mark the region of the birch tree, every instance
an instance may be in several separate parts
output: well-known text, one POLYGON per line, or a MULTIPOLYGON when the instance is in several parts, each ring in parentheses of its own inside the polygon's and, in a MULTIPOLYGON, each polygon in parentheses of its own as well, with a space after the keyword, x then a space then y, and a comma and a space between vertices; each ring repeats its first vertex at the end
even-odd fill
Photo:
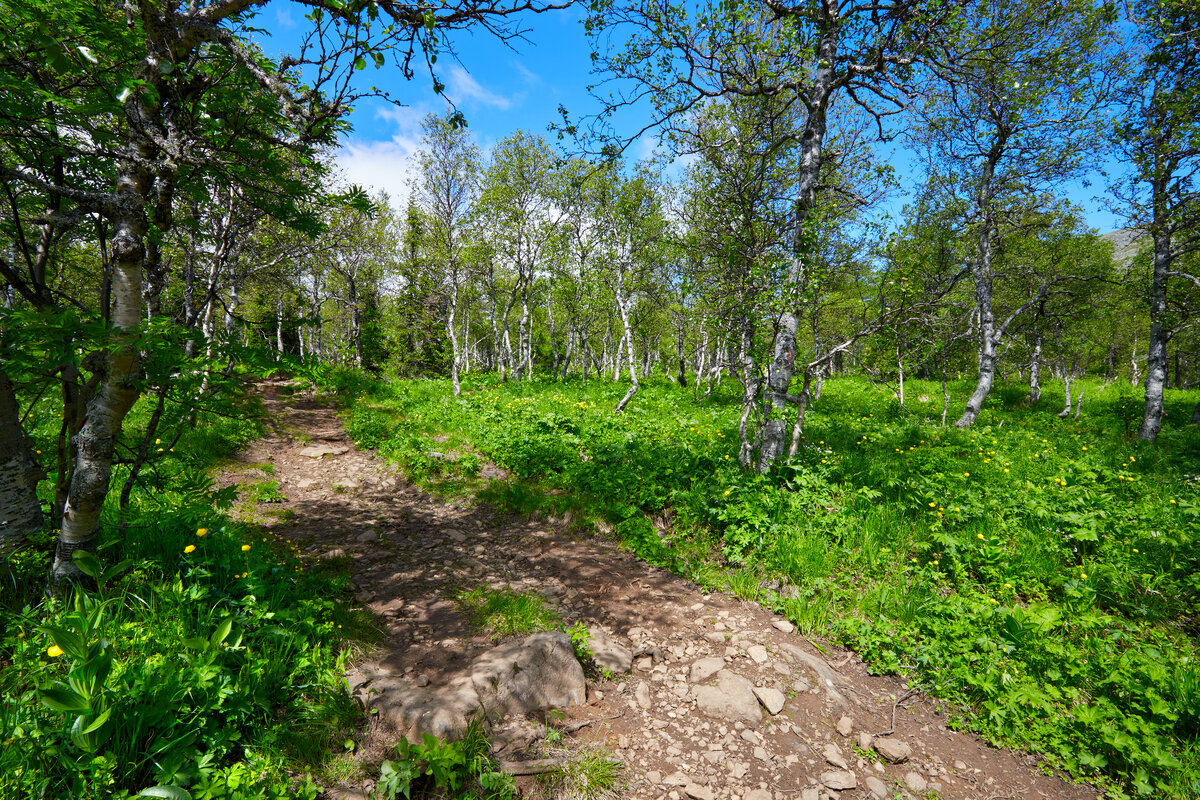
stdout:
POLYGON ((594 38, 595 60, 606 82, 596 90, 606 109, 585 127, 565 122, 566 131, 589 137, 608 152, 620 151, 647 131, 683 125, 687 115, 709 98, 731 95, 794 95, 802 106, 793 212, 797 231, 795 250, 779 295, 782 309, 773 324, 774 334, 760 408, 763 424, 755 468, 763 472, 786 455, 786 415, 795 368, 799 311, 794 301, 810 260, 814 243, 812 229, 823 189, 820 178, 830 104, 839 95, 881 119, 898 108, 908 70, 956 14, 953 4, 908 0, 869 2, 827 0, 706 2, 686 7, 654 2, 625 6, 610 0, 595 3, 587 24, 594 38), (632 136, 614 137, 607 125, 627 107, 648 105, 654 113, 650 123, 632 136))
POLYGON ((972 246, 968 257, 975 294, 974 328, 978 344, 977 384, 955 426, 967 427, 974 423, 994 383, 1001 344, 1011 323, 1038 303, 1036 295, 1027 298, 1010 317, 998 320, 994 304, 997 276, 994 256, 1005 232, 1050 189, 1090 167, 1100 142, 1113 73, 1107 17, 1088 0, 1033 6, 1011 0, 975 2, 965 11, 957 37, 950 41, 945 58, 930 59, 930 79, 923 85, 925 102, 918 108, 918 133, 946 193, 961 196, 972 246))
POLYGON ((1187 257, 1200 251, 1200 13, 1192 4, 1170 0, 1146 0, 1133 6, 1143 49, 1141 64, 1122 93, 1124 116, 1117 128, 1117 141, 1124 159, 1132 168, 1131 180, 1117 190, 1135 228, 1148 233, 1151 244, 1148 296, 1150 326, 1148 343, 1143 416, 1137 436, 1153 442, 1161 431, 1168 366, 1167 347, 1173 336, 1194 322, 1188 310, 1188 294, 1200 288, 1200 270, 1184 268, 1187 257))
POLYGON ((462 363, 462 347, 457 334, 456 322, 466 271, 464 252, 471 212, 479 191, 479 170, 480 154, 465 128, 453 118, 429 115, 422 122, 422 148, 419 155, 420 175, 417 186, 420 201, 427 213, 430 226, 426 236, 445 279, 448 306, 446 328, 452 347, 451 379, 455 396, 461 393, 459 374, 462 363))

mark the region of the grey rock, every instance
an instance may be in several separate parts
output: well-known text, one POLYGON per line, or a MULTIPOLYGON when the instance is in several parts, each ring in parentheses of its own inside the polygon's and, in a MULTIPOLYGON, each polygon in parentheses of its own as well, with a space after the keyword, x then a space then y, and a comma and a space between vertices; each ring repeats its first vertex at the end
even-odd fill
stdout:
POLYGON ((769 790, 758 788, 750 790, 743 795, 743 800, 773 800, 773 794, 769 790))
POLYGON ((776 619, 772 620, 773 627, 784 633, 791 633, 795 631, 795 626, 790 621, 783 619, 776 619))
POLYGON ((746 679, 727 671, 723 670, 717 674, 717 686, 701 686, 694 688, 698 711, 708 716, 733 722, 740 721, 755 728, 761 721, 761 711, 751 683, 746 679))
POLYGON ((635 692, 635 698, 639 706, 644 709, 649 709, 652 703, 649 683, 644 682, 640 682, 635 692))
POLYGON ((914 771, 909 771, 904 777, 904 784, 910 790, 918 794, 926 791, 928 787, 926 780, 918 773, 914 771))
POLYGON ((378 541, 379 537, 377 532, 373 531, 368 531, 358 535, 355 540, 360 543, 367 543, 373 541, 378 541))
POLYGON ((888 800, 890 793, 887 784, 876 776, 868 776, 864 782, 867 789, 871 796, 875 800, 888 800))
POLYGON ((860 732, 857 737, 858 741, 858 746, 865 751, 870 751, 873 746, 874 738, 871 734, 864 732, 860 732))
POLYGON ((326 455, 337 456, 347 453, 350 448, 343 446, 336 447, 325 445, 310 445, 300 450, 298 455, 313 458, 320 458, 326 455))
POLYGON ((766 687, 755 687, 753 691, 755 695, 766 709, 773 716, 779 714, 783 709, 786 699, 783 693, 777 689, 766 687))
POLYGON ((801 791, 801 800, 819 800, 820 796, 820 791, 816 788, 807 788, 801 791))
POLYGON ((848 764, 837 745, 830 743, 823 748, 822 755, 828 763, 843 770, 848 769, 848 764))
POLYGON ((844 737, 850 736, 854 728, 854 720, 844 714, 838 721, 836 727, 837 732, 844 737))
POLYGON ((819 782, 828 788, 839 791, 853 789, 857 787, 857 780, 855 774, 848 770, 836 770, 822 773, 819 778, 819 782))
POLYGON ((522 714, 544 708, 563 708, 586 703, 586 683, 582 669, 576 659, 570 638, 563 631, 548 631, 533 634, 521 642, 494 648, 476 660, 471 669, 471 678, 485 710, 505 714, 522 714))
POLYGON ((890 763, 897 764, 907 761, 910 756, 912 751, 909 745, 901 741, 887 737, 875 739, 873 744, 876 751, 886 760, 890 763))
POLYGON ((694 783, 689 783, 684 786, 684 791, 688 796, 694 800, 715 800, 715 794, 711 788, 694 783))
POLYGON ((693 663, 690 670, 690 682, 694 684, 701 683, 705 681, 723 669, 725 665, 724 659, 719 657, 709 657, 700 659, 693 663))
POLYGON ((764 664, 768 659, 768 653, 766 648, 761 645, 753 645, 746 649, 749 657, 758 664, 764 664))
POLYGON ((613 673, 626 673, 632 669, 633 659, 632 651, 615 641, 605 629, 599 626, 591 626, 589 630, 590 638, 588 644, 594 659, 599 666, 613 673))
POLYGON ((300 479, 296 484, 297 488, 302 490, 306 490, 318 484, 318 481, 313 479, 300 479))

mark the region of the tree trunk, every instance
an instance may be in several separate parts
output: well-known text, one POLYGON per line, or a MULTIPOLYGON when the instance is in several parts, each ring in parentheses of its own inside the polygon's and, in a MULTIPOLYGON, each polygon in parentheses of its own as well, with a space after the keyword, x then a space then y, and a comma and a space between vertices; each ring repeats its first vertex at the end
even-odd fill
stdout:
POLYGON ((992 186, 995 168, 1004 151, 1007 133, 1003 131, 998 134, 984 163, 976 200, 979 220, 979 229, 976 242, 977 252, 970 266, 975 286, 976 304, 979 326, 978 373, 977 385, 967 403, 963 414, 954 425, 960 428, 969 427, 975 422, 993 384, 998 356, 993 303, 993 221, 991 212, 992 186))
POLYGON ((34 458, 29 441, 22 431, 15 389, 6 372, 0 371, 0 465, 0 556, 19 548, 28 537, 39 532, 42 525, 42 510, 36 492, 37 482, 46 477, 34 458))
POLYGON ((1148 441, 1155 441, 1161 429, 1164 408, 1164 392, 1166 380, 1168 330, 1165 317, 1167 312, 1167 273, 1171 265, 1171 243, 1169 235, 1158 233, 1157 226, 1153 234, 1154 256, 1153 274, 1150 295, 1150 332, 1145 383, 1144 408, 1143 419, 1136 438, 1148 441))
MULTIPOLYGON (((143 200, 149 189, 150 178, 131 162, 117 182, 117 194, 120 200, 114 219, 112 247, 113 254, 114 328, 118 333, 108 354, 103 381, 88 406, 83 426, 73 440, 74 470, 64 511, 51 574, 51 589, 56 592, 64 581, 74 580, 81 574, 71 558, 75 550, 95 551, 102 508, 109 489, 115 446, 124 419, 139 395, 137 381, 140 365, 137 343, 137 329, 140 323, 141 287, 146 225, 143 200)), ((151 163, 149 154, 140 153, 139 163, 151 163)))
MULTIPOLYGON (((615 297, 617 307, 624 330, 623 339, 627 342, 628 350, 628 365, 630 377, 630 387, 625 395, 615 408, 615 412, 622 412, 639 389, 638 372, 633 344, 633 332, 630 325, 626 299, 624 295, 624 278, 623 271, 618 270, 615 297)), ((619 362, 616 368, 619 370, 619 362)), ((620 354, 618 349, 618 359, 620 354)), ((619 371, 617 377, 619 380, 619 371)))
POLYGON ((1039 333, 1036 337, 1030 360, 1030 373, 1029 384, 1030 388, 1029 401, 1031 405, 1036 404, 1040 399, 1042 391, 1040 384, 1040 362, 1043 344, 1041 335, 1039 333))
POLYGON ((450 291, 448 315, 446 326, 451 341, 452 351, 451 376, 454 396, 458 398, 461 394, 461 388, 459 375, 460 359, 460 347, 455 324, 457 311, 459 289, 456 281, 450 291))

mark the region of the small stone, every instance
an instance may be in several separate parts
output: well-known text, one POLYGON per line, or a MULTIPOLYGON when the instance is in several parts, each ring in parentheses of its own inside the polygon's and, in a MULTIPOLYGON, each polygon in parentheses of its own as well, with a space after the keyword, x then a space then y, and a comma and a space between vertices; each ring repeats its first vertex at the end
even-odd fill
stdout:
POLYGON ((830 789, 840 791, 857 788, 857 779, 853 772, 846 770, 836 770, 822 773, 819 778, 820 783, 830 789))
POLYGON ((378 534, 373 531, 367 531, 357 536, 356 541, 360 543, 365 543, 378 540, 378 534))
POLYGON ((954 763, 954 768, 958 771, 964 771, 968 768, 966 763, 960 760, 956 760, 954 763))
POLYGON ((688 796, 694 800, 715 800, 714 792, 711 788, 694 783, 689 783, 684 786, 684 791, 688 796))
POLYGON ((768 651, 763 645, 753 645, 747 649, 747 655, 758 664, 764 664, 768 659, 768 651))
POLYGON ((811 686, 807 679, 803 678, 800 678, 792 683, 792 689, 800 693, 805 693, 810 690, 811 686))
POLYGON ((590 626, 589 631, 590 637, 589 644, 593 657, 597 664, 610 672, 618 674, 630 671, 633 661, 632 651, 615 641, 612 637, 604 628, 597 626, 590 626))
POLYGON ((769 760, 769 756, 765 748, 761 746, 756 746, 753 750, 753 756, 757 759, 763 761, 769 760))
POLYGON ((359 603, 364 604, 370 603, 376 596, 374 592, 367 590, 356 593, 355 598, 359 603))
POLYGON ((830 743, 823 748, 822 755, 828 763, 843 770, 848 769, 848 764, 837 745, 830 743))
POLYGON ((708 641, 715 644, 723 644, 726 640, 726 635, 719 632, 706 632, 703 637, 708 641))
POLYGON ((635 698, 639 706, 644 709, 649 709, 652 703, 649 683, 644 682, 640 682, 635 692, 635 698))
POLYGON ((807 788, 801 791, 801 800, 820 800, 820 791, 816 788, 807 788))
POLYGON ((753 691, 755 695, 772 716, 779 714, 784 706, 786 699, 783 693, 777 689, 766 687, 754 687, 753 691))
POLYGON ((637 659, 636 666, 639 671, 650 671, 653 666, 652 658, 648 656, 637 659))
POLYGON ((773 800, 773 794, 769 790, 757 788, 756 789, 752 789, 743 795, 743 800, 773 800))
POLYGON ((725 662, 723 658, 717 657, 701 658, 693 663, 690 670, 690 682, 694 684, 701 683, 711 677, 724 668, 725 662))
POLYGON ((858 746, 865 751, 869 751, 872 749, 874 738, 871 734, 864 732, 860 732, 858 735, 858 746))
POLYGON ((915 793, 919 794, 925 792, 928 787, 926 780, 918 773, 914 771, 909 771, 904 777, 904 783, 907 788, 915 793))
POLYGON ((300 479, 296 484, 297 488, 303 490, 309 489, 318 484, 318 481, 311 479, 300 479))
POLYGON ((796 627, 790 622, 784 619, 774 619, 772 622, 773 627, 784 633, 793 633, 796 627))
POLYGON ((836 729, 839 734, 844 737, 850 736, 854 728, 854 721, 849 717, 844 715, 837 721, 836 729))
POLYGON ((865 785, 871 796, 875 800, 888 800, 890 793, 886 784, 882 780, 875 776, 868 776, 865 780, 865 785))
POLYGON ((652 770, 646 773, 646 780, 653 785, 657 785, 662 783, 662 776, 660 772, 652 770))
POLYGON ((749 766, 746 762, 729 762, 728 766, 730 775, 734 780, 740 780, 748 772, 749 766))
POLYGON ((898 764, 907 761, 911 754, 911 747, 907 744, 901 741, 890 738, 880 738, 875 740, 873 744, 876 751, 887 761, 894 764, 898 764))

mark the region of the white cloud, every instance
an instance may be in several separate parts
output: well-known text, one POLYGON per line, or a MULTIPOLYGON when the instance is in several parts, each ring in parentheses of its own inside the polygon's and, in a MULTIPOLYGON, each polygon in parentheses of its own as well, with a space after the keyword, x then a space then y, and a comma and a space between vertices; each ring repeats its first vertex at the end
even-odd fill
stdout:
POLYGON ((354 137, 347 138, 337 152, 336 161, 346 183, 362 186, 372 193, 383 191, 387 193, 392 207, 401 213, 406 208, 411 191, 411 183, 417 172, 416 154, 420 146, 420 123, 427 112, 425 108, 385 106, 376 111, 377 117, 391 123, 393 127, 390 139, 370 141, 354 137))
POLYGON ((298 24, 291 7, 275 7, 275 15, 276 23, 280 28, 289 29, 289 30, 297 28, 298 24))
POLYGON ((454 65, 450 69, 447 79, 445 94, 457 105, 469 105, 473 104, 495 108, 501 110, 506 110, 511 107, 511 99, 497 94, 485 88, 460 66, 454 65))

